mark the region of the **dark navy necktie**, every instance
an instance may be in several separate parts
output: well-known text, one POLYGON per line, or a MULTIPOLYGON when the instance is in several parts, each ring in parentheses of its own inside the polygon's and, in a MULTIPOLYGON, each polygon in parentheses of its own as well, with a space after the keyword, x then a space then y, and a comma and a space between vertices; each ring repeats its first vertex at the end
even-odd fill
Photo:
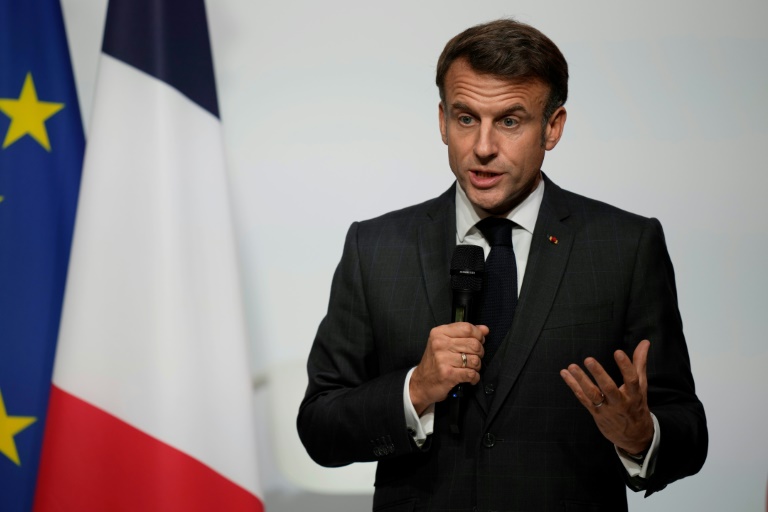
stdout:
POLYGON ((490 331, 485 342, 485 355, 482 363, 486 367, 497 350, 511 327, 518 298, 517 289, 517 270, 511 235, 514 223, 506 218, 489 217, 480 221, 476 225, 488 242, 491 248, 485 264, 485 276, 482 295, 483 301, 480 317, 480 323, 488 326, 490 331))

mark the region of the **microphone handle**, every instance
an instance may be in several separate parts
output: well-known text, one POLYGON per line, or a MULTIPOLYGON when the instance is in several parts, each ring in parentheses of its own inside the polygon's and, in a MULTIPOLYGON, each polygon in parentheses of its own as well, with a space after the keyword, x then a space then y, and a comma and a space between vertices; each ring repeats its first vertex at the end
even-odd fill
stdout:
MULTIPOLYGON (((454 311, 453 322, 463 322, 465 321, 473 323, 475 313, 473 305, 473 293, 466 290, 454 290, 454 302, 453 307, 454 311)), ((450 430, 454 435, 460 432, 459 424, 461 404, 461 400, 464 395, 464 384, 462 383, 452 388, 448 395, 449 405, 449 426, 450 430)))

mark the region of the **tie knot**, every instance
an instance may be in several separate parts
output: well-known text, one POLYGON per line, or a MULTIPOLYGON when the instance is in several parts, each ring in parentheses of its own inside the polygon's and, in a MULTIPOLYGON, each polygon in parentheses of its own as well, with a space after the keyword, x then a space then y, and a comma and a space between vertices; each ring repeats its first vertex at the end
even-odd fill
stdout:
POLYGON ((484 236, 491 246, 512 246, 511 235, 514 224, 510 219, 494 217, 487 217, 476 224, 477 228, 482 232, 484 236))

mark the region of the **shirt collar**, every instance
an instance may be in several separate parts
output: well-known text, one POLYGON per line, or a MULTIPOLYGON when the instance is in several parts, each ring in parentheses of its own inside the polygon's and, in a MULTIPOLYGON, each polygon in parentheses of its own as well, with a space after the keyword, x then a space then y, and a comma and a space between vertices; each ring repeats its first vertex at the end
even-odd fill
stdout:
MULTIPOLYGON (((520 227, 532 234, 533 233, 539 210, 543 199, 544 191, 544 181, 542 178, 537 187, 516 207, 507 214, 506 218, 512 221, 520 227)), ((472 232, 477 230, 474 225, 484 217, 479 216, 474 207, 473 207, 461 186, 457 182, 456 189, 456 227, 459 243, 464 243, 464 238, 472 232)))

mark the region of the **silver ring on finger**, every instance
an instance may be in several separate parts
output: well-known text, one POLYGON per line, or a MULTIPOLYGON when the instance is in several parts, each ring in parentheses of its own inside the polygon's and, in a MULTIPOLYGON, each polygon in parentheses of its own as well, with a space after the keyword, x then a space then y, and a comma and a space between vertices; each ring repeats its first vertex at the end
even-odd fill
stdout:
POLYGON ((468 359, 466 354, 462 352, 463 353, 460 353, 462 361, 462 368, 466 368, 468 363, 468 359))
POLYGON ((602 392, 600 395, 601 401, 596 403, 594 402, 593 401, 593 406, 596 408, 600 408, 605 402, 605 396, 602 392))

